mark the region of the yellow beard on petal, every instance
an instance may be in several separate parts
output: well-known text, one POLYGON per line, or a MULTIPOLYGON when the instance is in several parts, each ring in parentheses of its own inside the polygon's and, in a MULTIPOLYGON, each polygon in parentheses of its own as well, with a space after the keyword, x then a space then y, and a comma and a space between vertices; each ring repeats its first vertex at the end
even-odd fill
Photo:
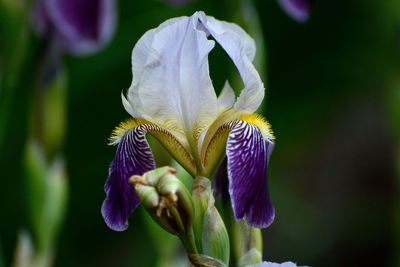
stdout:
POLYGON ((138 118, 131 118, 127 120, 122 122, 113 130, 112 134, 109 139, 109 144, 114 145, 118 144, 123 136, 130 130, 144 124, 146 132, 150 134, 158 140, 166 149, 190 174, 194 175, 196 172, 196 168, 194 160, 188 149, 169 131, 159 126, 144 119, 138 118))
POLYGON ((254 125, 258 127, 260 130, 264 138, 269 140, 272 141, 276 138, 274 136, 270 125, 265 118, 258 114, 252 113, 254 114, 246 114, 239 117, 238 119, 241 120, 245 121, 254 125))
POLYGON ((119 143, 121 139, 126 133, 127 131, 136 127, 142 123, 138 123, 135 118, 130 118, 130 119, 123 121, 116 127, 114 129, 112 132, 111 136, 109 138, 109 145, 115 145, 119 143))
POLYGON ((110 137, 109 138, 109 145, 115 145, 119 143, 121 139, 126 133, 127 131, 136 127, 142 124, 154 124, 146 120, 139 118, 130 118, 126 120, 121 122, 118 126, 114 128, 110 137))

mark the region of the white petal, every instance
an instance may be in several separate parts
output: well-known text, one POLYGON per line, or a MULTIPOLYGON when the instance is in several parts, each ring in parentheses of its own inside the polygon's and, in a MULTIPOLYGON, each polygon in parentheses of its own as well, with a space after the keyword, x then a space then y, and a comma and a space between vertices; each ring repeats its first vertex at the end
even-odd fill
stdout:
POLYGON ((233 90, 228 81, 226 81, 224 86, 223 89, 218 97, 218 113, 220 114, 232 107, 235 102, 235 94, 233 90))
POLYGON ((198 21, 198 12, 191 17, 182 17, 171 19, 163 23, 157 28, 146 32, 134 47, 132 55, 132 63, 133 81, 128 93, 128 99, 133 109, 149 117, 154 122, 174 132, 185 133, 188 138, 198 139, 199 135, 208 127, 217 116, 217 98, 209 75, 208 54, 214 46, 214 41, 208 40, 205 32, 197 29, 198 21))
POLYGON ((213 17, 207 16, 201 11, 199 17, 204 27, 222 47, 229 55, 236 66, 244 83, 245 87, 242 91, 236 102, 234 107, 239 110, 247 110, 252 112, 256 110, 262 102, 264 95, 264 87, 259 75, 253 64, 251 63, 255 55, 255 42, 244 30, 235 24, 217 20, 213 17))
POLYGON ((129 102, 124 95, 122 91, 121 93, 121 97, 123 105, 126 111, 133 117, 137 117, 137 114, 132 107, 129 102))
MULTIPOLYGON (((256 264, 247 265, 244 267, 297 267, 297 265, 295 263, 291 262, 287 261, 289 262, 277 263, 264 261, 264 262, 256 264)), ((307 267, 305 266, 304 266, 302 267, 307 267)), ((299 267, 301 267, 300 265, 299 267)))

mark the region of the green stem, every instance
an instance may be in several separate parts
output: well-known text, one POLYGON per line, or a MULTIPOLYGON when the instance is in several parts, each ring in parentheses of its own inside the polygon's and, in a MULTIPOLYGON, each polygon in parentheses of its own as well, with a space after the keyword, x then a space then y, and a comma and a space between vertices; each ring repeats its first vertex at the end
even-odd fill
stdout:
POLYGON ((186 232, 178 211, 174 205, 172 205, 168 207, 168 208, 174 218, 174 219, 178 225, 180 233, 179 237, 183 243, 188 253, 193 254, 197 254, 198 252, 197 248, 195 244, 193 230, 191 226, 186 232))
POLYGON ((190 227, 187 232, 188 241, 189 241, 191 247, 194 248, 194 253, 196 253, 197 255, 198 251, 196 246, 195 239, 193 229, 193 227, 190 227))

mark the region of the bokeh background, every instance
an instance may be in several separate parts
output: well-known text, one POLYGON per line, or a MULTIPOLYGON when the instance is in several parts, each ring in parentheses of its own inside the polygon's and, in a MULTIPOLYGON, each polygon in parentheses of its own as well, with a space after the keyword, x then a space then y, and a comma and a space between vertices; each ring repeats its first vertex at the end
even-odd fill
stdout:
MULTIPOLYGON (((271 196, 276 210, 276 221, 264 231, 264 259, 276 262, 291 260, 301 265, 320 266, 400 266, 400 56, 400 5, 397 0, 375 1, 355 0, 341 1, 329 0, 312 2, 308 21, 300 23, 292 19, 275 0, 233 1, 198 0, 177 5, 159 0, 118 0, 116 31, 111 40, 102 50, 88 56, 79 56, 66 52, 61 56, 65 86, 65 138, 60 149, 65 161, 68 188, 65 212, 54 246, 54 266, 158 266, 164 233, 154 233, 141 207, 131 216, 129 229, 124 232, 112 232, 104 222, 100 212, 105 195, 103 187, 108 174, 108 166, 114 156, 116 148, 107 145, 107 140, 113 128, 121 121, 129 117, 122 106, 120 92, 128 88, 131 82, 131 52, 135 43, 145 32, 171 17, 190 15, 199 9, 217 18, 237 23, 247 30, 256 40, 258 47, 256 63, 266 86, 266 97, 261 111, 272 125, 276 138, 276 146, 270 161, 269 180, 271 196)), ((14 261, 19 231, 25 229, 29 232, 33 227, 30 219, 32 200, 29 196, 24 159, 25 151, 31 132, 35 101, 38 63, 47 50, 43 46, 43 39, 28 26, 24 31, 28 44, 20 57, 23 63, 17 73, 16 84, 7 106, 8 119, 0 136, 5 140, 0 152, 0 265, 9 266, 14 261)), ((235 89, 240 90, 233 65, 218 46, 210 54, 210 71, 216 91, 220 91, 227 77, 233 82, 235 89)), ((0 69, 3 79, 9 75, 10 55, 6 31, 12 20, 2 13, 0 37, 2 44, 0 69)), ((13 42, 15 51, 22 45, 13 42)), ((29 25, 29 15, 25 21, 29 25)))

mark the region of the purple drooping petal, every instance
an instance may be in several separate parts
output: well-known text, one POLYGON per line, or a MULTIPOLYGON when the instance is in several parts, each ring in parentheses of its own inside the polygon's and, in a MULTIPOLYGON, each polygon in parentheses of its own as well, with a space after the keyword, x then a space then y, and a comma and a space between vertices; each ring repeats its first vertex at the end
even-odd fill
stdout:
POLYGON ((116 15, 115 4, 115 0, 37 0, 34 16, 34 24, 40 34, 45 34, 52 35, 51 38, 58 42, 60 46, 69 51, 76 54, 89 54, 95 52, 106 44, 111 38, 115 30, 116 15))
POLYGON ((145 136, 147 131, 145 125, 140 125, 128 131, 122 138, 118 146, 116 155, 109 168, 109 176, 105 185, 105 190, 107 196, 103 203, 102 210, 102 214, 107 225, 112 229, 118 231, 126 230, 128 226, 128 218, 130 215, 139 204, 139 200, 132 186, 128 181, 132 175, 142 175, 146 172, 155 168, 155 162, 150 148, 145 136))
POLYGON ((270 198, 268 188, 267 173, 268 159, 273 147, 273 143, 264 139, 259 129, 255 125, 242 121, 238 121, 237 125, 232 129, 229 135, 226 149, 228 165, 229 192, 235 217, 238 221, 245 218, 248 224, 254 227, 261 228, 267 227, 273 222, 275 213, 270 198))
POLYGON ((293 19, 299 22, 304 22, 308 20, 309 14, 310 4, 310 0, 278 0, 279 3, 284 11, 293 19))
POLYGON ((227 163, 227 159, 225 156, 225 158, 218 168, 217 172, 214 176, 212 185, 215 192, 215 196, 217 197, 221 197, 225 200, 229 200, 228 189, 228 182, 227 163))

